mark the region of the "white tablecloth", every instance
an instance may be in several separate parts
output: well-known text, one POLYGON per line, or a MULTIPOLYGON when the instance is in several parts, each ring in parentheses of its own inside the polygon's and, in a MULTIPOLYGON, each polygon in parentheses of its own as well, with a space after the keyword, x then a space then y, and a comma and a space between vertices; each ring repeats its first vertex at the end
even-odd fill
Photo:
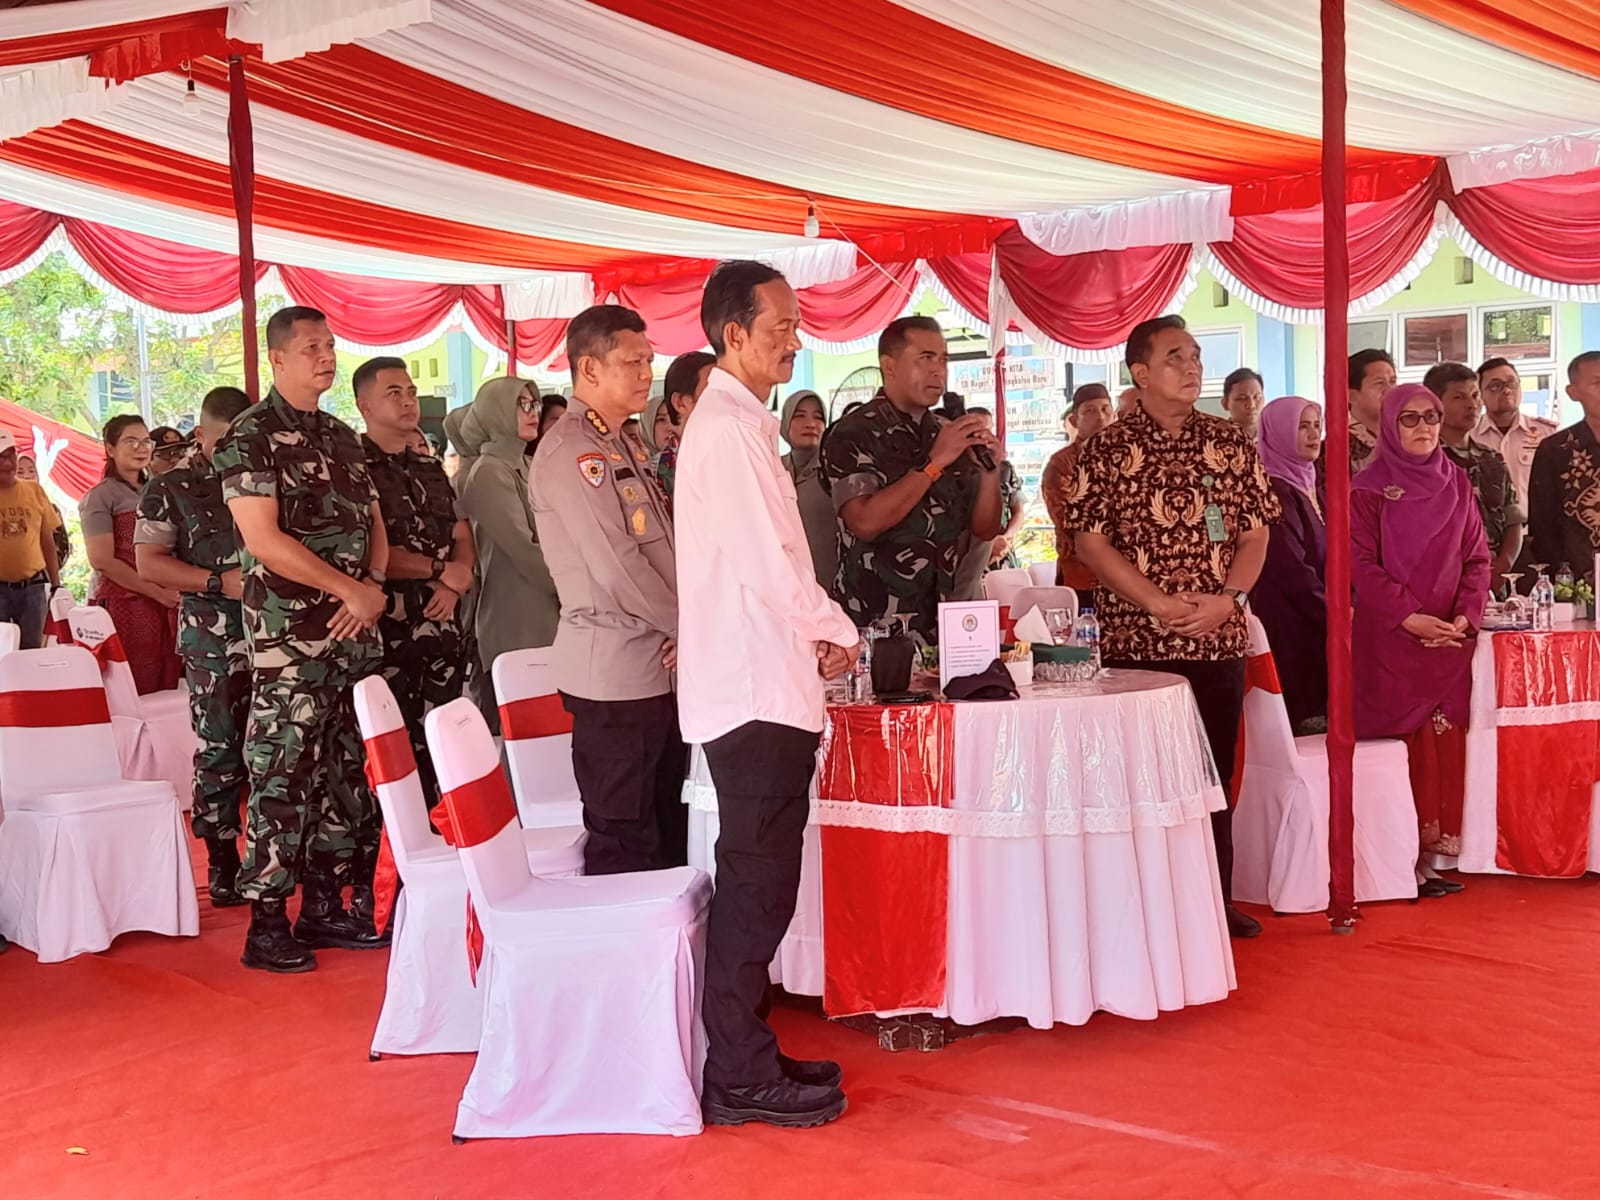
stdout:
MULTIPOLYGON (((814 796, 796 916, 773 964, 773 980, 796 994, 822 995, 824 975, 820 824, 949 834, 949 885, 946 998, 935 1014, 969 1025, 1005 1016, 1026 1018, 1033 1027, 1084 1023, 1098 1009, 1144 1020, 1181 1007, 1224 999, 1236 984, 1208 815, 1225 804, 1192 695, 1181 678, 1116 670, 1092 685, 1036 684, 1018 700, 954 705, 954 795, 950 807, 896 808, 814 796)), ((696 748, 685 793, 690 812, 690 864, 715 872, 716 795, 703 757, 696 748)))

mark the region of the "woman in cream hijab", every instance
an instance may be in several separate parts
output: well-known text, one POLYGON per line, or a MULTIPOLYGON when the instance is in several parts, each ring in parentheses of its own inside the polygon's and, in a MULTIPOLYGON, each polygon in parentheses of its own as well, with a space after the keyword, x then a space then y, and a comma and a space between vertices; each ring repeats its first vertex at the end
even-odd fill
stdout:
POLYGON ((477 548, 479 580, 474 626, 480 661, 486 678, 498 654, 513 650, 547 646, 553 642, 559 614, 559 599, 536 538, 528 504, 528 470, 541 412, 537 385, 514 377, 502 377, 483 383, 472 405, 452 412, 445 422, 446 433, 461 459, 455 483, 464 515, 470 521, 477 548))
POLYGON ((821 471, 820 446, 827 427, 826 409, 819 395, 812 390, 800 390, 790 395, 784 404, 780 422, 780 434, 792 449, 780 459, 794 481, 798 507, 809 545, 818 582, 831 595, 838 564, 838 522, 831 496, 825 489, 821 471))

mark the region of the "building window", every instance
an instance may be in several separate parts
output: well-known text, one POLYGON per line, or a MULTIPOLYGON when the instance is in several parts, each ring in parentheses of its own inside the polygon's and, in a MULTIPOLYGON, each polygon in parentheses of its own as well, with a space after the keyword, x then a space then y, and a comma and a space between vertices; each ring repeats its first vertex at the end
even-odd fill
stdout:
POLYGON ((1465 362, 1469 356, 1469 321, 1466 313, 1406 317, 1404 323, 1404 367, 1428 367, 1445 362, 1465 362))
POLYGON ((1193 333, 1201 352, 1205 380, 1221 380, 1243 364, 1243 333, 1237 330, 1193 333))
POLYGON ((1553 356, 1553 313, 1549 306, 1486 310, 1482 312, 1484 358, 1503 357, 1513 361, 1550 360, 1553 356))
POLYGON ((1386 319, 1351 321, 1348 326, 1348 349, 1351 354, 1370 349, 1386 351, 1390 350, 1390 320, 1386 319))

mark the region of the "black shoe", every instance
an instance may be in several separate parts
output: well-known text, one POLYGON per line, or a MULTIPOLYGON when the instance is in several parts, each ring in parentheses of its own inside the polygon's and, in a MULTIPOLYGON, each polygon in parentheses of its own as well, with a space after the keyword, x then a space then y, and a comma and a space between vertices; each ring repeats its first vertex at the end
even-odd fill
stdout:
POLYGON ((1433 879, 1449 894, 1455 894, 1465 890, 1465 885, 1460 882, 1446 877, 1440 876, 1433 879))
POLYGON ((253 901, 250 926, 240 962, 246 967, 277 973, 298 973, 313 970, 317 965, 315 955, 292 935, 282 899, 253 901))
POLYGON ((1444 881, 1438 879, 1428 878, 1419 882, 1417 886, 1418 898, 1440 898, 1449 894, 1450 889, 1445 886, 1444 881))
POLYGON ((208 892, 212 906, 216 908, 236 907, 248 902, 237 890, 237 876, 241 865, 235 838, 211 837, 205 839, 208 857, 208 892))
POLYGON ((796 1060, 780 1053, 778 1059, 780 1068, 787 1079, 793 1082, 810 1086, 829 1088, 839 1088, 842 1082, 842 1070, 839 1064, 831 1060, 796 1060))
POLYGON ((373 886, 357 884, 352 886, 349 912, 351 916, 368 924, 374 924, 375 912, 375 895, 373 886))
POLYGON ((846 1098, 838 1088, 807 1085, 786 1078, 732 1089, 707 1084, 702 1105, 706 1124, 739 1126, 752 1121, 788 1128, 807 1128, 822 1125, 837 1119, 846 1109, 846 1098))
POLYGON ((9 941, 2 935, 0 935, 0 953, 6 952, 10 947, 9 941))
POLYGON ((337 892, 324 884, 307 882, 303 887, 301 909, 294 926, 294 937, 306 945, 315 948, 369 949, 387 946, 390 938, 375 931, 370 917, 364 920, 346 911, 340 901, 337 892))
POLYGON ((1230 903, 1225 905, 1225 912, 1228 930, 1230 937, 1240 939, 1255 938, 1261 934, 1263 928, 1260 922, 1239 910, 1230 903))

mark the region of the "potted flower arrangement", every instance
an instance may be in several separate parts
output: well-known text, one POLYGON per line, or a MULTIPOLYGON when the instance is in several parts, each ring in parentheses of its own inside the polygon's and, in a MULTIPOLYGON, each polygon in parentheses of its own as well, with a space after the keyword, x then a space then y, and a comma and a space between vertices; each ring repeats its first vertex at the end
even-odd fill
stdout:
POLYGON ((1581 579, 1570 585, 1564 582, 1555 586, 1555 600, 1559 603, 1572 604, 1574 620, 1593 620, 1595 616, 1595 593, 1593 587, 1585 580, 1581 579))

